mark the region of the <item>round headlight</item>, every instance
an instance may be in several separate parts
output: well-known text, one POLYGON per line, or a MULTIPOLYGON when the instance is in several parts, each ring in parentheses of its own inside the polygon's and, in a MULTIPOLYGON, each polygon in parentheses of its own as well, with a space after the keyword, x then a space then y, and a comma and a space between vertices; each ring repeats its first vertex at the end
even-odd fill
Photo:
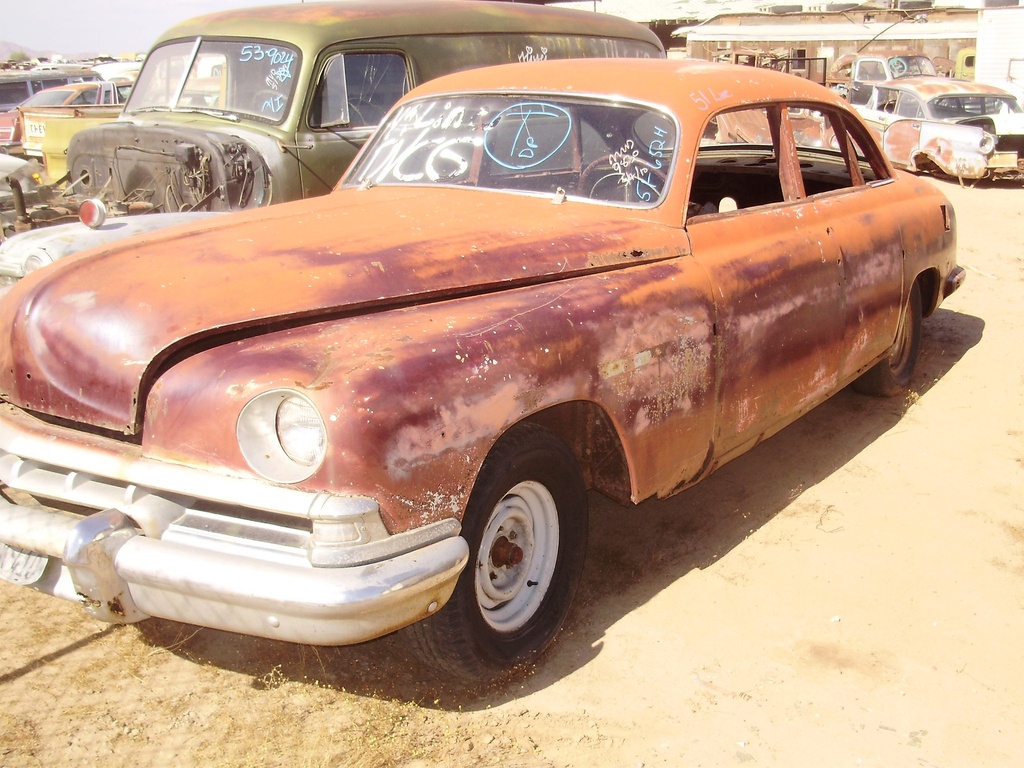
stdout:
POLYGON ((49 254, 44 251, 38 250, 34 250, 25 258, 23 269, 24 274, 26 275, 42 267, 52 263, 53 261, 49 254))
POLYGON ((284 452, 296 463, 309 467, 318 465, 323 458, 326 445, 326 437, 323 423, 315 407, 305 398, 292 395, 285 398, 278 407, 277 416, 277 435, 284 452))
POLYGON ((993 152, 996 146, 996 137, 992 134, 985 132, 980 142, 980 150, 983 154, 987 155, 993 152))
POLYGON ((303 394, 294 390, 281 389, 262 393, 247 403, 239 415, 236 432, 240 449, 247 462, 258 473, 272 481, 286 483, 298 482, 311 476, 321 465, 326 454, 327 441, 325 424, 313 402, 303 394))

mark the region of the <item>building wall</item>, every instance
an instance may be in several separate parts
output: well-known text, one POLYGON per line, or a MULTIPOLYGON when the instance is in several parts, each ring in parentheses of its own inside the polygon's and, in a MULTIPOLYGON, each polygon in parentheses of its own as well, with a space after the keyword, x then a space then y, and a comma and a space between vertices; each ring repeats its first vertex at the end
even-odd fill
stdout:
POLYGON ((978 27, 978 12, 969 9, 931 10, 918 12, 906 12, 879 10, 860 10, 834 13, 750 14, 719 16, 702 24, 677 30, 676 36, 685 39, 687 52, 691 58, 714 60, 724 53, 740 50, 758 51, 783 57, 802 56, 827 59, 829 63, 846 54, 899 49, 921 53, 933 59, 955 61, 957 52, 964 47, 975 47, 978 27))

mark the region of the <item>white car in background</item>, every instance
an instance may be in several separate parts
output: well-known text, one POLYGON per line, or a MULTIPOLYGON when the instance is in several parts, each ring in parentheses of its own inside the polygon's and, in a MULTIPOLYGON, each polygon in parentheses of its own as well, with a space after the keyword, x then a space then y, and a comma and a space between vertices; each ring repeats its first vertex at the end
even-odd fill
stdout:
POLYGON ((867 104, 855 108, 879 137, 883 150, 894 165, 916 172, 935 172, 963 179, 1024 179, 1024 110, 1013 94, 994 86, 973 82, 934 77, 915 77, 879 83, 867 104))

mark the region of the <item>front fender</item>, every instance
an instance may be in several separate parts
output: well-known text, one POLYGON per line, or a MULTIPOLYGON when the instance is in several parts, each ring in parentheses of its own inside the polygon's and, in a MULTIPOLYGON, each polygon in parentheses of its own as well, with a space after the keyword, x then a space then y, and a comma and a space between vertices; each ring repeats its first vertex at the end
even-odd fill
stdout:
POLYGON ((624 448, 634 496, 641 498, 699 474, 711 442, 714 396, 713 309, 705 291, 706 275, 689 260, 678 260, 599 275, 319 323, 197 351, 162 374, 150 392, 144 417, 143 451, 149 457, 255 475, 236 444, 235 427, 240 410, 257 394, 280 388, 298 389, 316 404, 328 429, 326 462, 298 487, 372 497, 379 502, 386 526, 393 533, 452 517, 460 519, 482 462, 497 439, 513 424, 561 403, 593 402, 607 414, 624 448), (686 285, 686 278, 699 282, 699 290, 686 285))

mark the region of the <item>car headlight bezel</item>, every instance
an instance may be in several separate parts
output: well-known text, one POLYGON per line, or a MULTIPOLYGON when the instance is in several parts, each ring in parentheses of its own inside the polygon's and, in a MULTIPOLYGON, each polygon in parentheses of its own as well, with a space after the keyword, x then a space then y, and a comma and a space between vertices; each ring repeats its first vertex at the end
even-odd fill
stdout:
POLYGON ((43 267, 53 263, 53 258, 45 251, 38 249, 33 249, 23 261, 22 270, 22 275, 27 275, 43 267))
POLYGON ((241 453, 251 468, 265 478, 274 482, 291 484, 306 480, 319 469, 326 457, 327 441, 326 425, 321 414, 311 399, 299 390, 281 388, 260 393, 250 400, 240 411, 236 426, 236 436, 241 453))

